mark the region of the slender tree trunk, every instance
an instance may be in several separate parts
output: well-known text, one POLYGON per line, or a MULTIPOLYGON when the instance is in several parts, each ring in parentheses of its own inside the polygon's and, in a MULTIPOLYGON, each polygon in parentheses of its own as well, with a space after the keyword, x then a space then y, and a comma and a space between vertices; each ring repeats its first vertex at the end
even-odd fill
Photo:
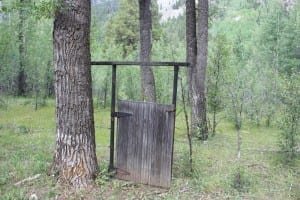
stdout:
POLYGON ((216 119, 217 113, 217 109, 219 105, 219 103, 217 99, 218 97, 219 99, 218 95, 219 91, 220 68, 220 64, 218 59, 217 64, 217 70, 214 72, 215 80, 213 94, 213 123, 212 134, 210 135, 215 136, 216 132, 217 121, 216 119))
POLYGON ((195 0, 186 0, 186 50, 187 60, 190 64, 190 69, 189 67, 188 71, 189 93, 191 109, 191 131, 192 135, 196 135, 199 120, 198 118, 199 114, 199 110, 197 106, 198 96, 197 74, 196 57, 197 59, 197 47, 196 26, 196 9, 195 0))
POLYGON ((189 161, 190 171, 192 174, 193 170, 193 166, 192 151, 193 153, 192 144, 192 138, 189 126, 188 114, 186 113, 188 113, 186 107, 185 93, 183 85, 183 82, 181 78, 180 80, 181 86, 181 90, 182 98, 183 108, 185 119, 187 131, 187 136, 189 147, 189 161))
POLYGON ((56 9, 53 34, 54 52, 55 80, 56 104, 56 129, 57 133, 56 148, 51 171, 59 175, 59 181, 73 185, 75 187, 85 187, 89 185, 98 172, 98 167, 96 155, 95 137, 91 80, 90 47, 89 39, 90 35, 90 23, 91 9, 90 0, 79 0, 75 1, 65 0, 61 0, 61 7, 56 9))
POLYGON ((108 89, 109 75, 110 74, 106 73, 105 82, 104 91, 104 95, 103 108, 106 108, 107 98, 108 89))
POLYGON ((213 109, 213 119, 212 132, 212 136, 215 136, 216 132, 216 129, 217 123, 216 119, 217 111, 215 106, 213 109))
POLYGON ((48 97, 53 96, 55 92, 54 91, 54 82, 53 78, 55 77, 53 77, 52 62, 50 61, 48 61, 46 70, 44 78, 45 84, 45 91, 44 98, 48 97))
POLYGON ((236 129, 237 133, 237 159, 239 160, 241 156, 241 146, 242 140, 240 132, 240 128, 238 128, 236 129))
POLYGON ((198 82, 197 85, 199 86, 197 96, 197 103, 196 103, 199 110, 199 120, 200 138, 205 141, 208 137, 208 131, 206 115, 206 104, 205 85, 206 69, 207 65, 208 43, 208 0, 199 0, 199 6, 198 11, 199 9, 198 31, 197 57, 197 78, 196 82, 198 82))
MULTIPOLYGON (((151 54, 152 44, 151 40, 152 36, 151 29, 152 31, 152 23, 151 4, 151 0, 139 0, 139 10, 140 32, 140 61, 143 62, 150 62, 151 60, 151 54)), ((144 100, 154 102, 156 101, 156 97, 155 82, 153 72, 151 66, 141 66, 142 91, 143 97, 144 100)))
POLYGON ((19 14, 18 32, 19 50, 19 68, 17 76, 17 92, 18 96, 22 96, 25 95, 26 89, 26 83, 25 66, 25 36, 24 38, 25 32, 25 26, 24 28, 25 20, 25 9, 24 11, 25 2, 24 0, 20 0, 19 3, 20 3, 20 7, 18 12, 19 14))

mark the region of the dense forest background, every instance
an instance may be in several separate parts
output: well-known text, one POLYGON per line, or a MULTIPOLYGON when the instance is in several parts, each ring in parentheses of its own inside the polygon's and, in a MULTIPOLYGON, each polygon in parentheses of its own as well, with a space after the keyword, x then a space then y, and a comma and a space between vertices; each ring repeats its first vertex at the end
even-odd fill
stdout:
MULTIPOLYGON (((300 2, 296 1, 223 0, 209 1, 209 52, 206 89, 207 97, 207 107, 212 116, 209 120, 211 129, 215 132, 215 126, 221 118, 241 120, 237 118, 240 108, 243 115, 239 116, 257 125, 278 125, 278 121, 283 122, 282 118, 292 118, 299 115, 299 87, 300 53, 300 2)), ((36 97, 36 107, 43 102, 46 98, 54 96, 52 39, 53 9, 56 3, 44 1, 31 1, 27 0, 15 1, 3 0, 1 4, 0 25, 0 95, 27 96, 36 97)), ((136 1, 119 0, 98 0, 92 2, 91 46, 92 60, 138 60, 139 29, 138 14, 138 5, 136 1)), ((184 7, 185 1, 154 1, 152 8, 153 18, 153 28, 152 61, 185 61, 185 22, 184 7)), ((141 85, 138 68, 126 68, 119 71, 118 78, 118 98, 125 99, 140 99, 141 85)), ((106 106, 110 95, 110 69, 93 67, 93 88, 97 106, 106 106)), ((156 82, 158 102, 169 103, 171 98, 172 71, 166 67, 154 70, 156 82)), ((180 76, 185 82, 187 73, 183 69, 180 76)))
MULTIPOLYGON (((186 140, 188 119, 184 114, 190 112, 188 90, 187 68, 180 68, 175 133, 175 143, 172 186, 168 193, 152 191, 142 186, 111 180, 106 168, 107 162, 109 134, 111 66, 92 66, 92 72, 97 156, 100 163, 100 172, 95 182, 101 187, 84 193, 90 199, 135 197, 177 199, 299 199, 300 194, 299 175, 300 129, 299 125, 300 111, 300 0, 209 0, 209 29, 208 62, 206 78, 206 96, 209 137, 207 141, 201 141, 196 137, 192 138, 193 150, 186 140), (242 143, 242 159, 236 159, 237 147, 242 143), (193 152, 193 171, 190 161, 193 152), (241 130, 242 141, 237 133, 241 130)), ((54 112, 54 78, 52 33, 53 27, 54 9, 60 1, 36 0, 1 0, 0 5, 0 134, 0 147, 2 154, 0 160, 0 199, 24 199, 35 193, 39 196, 51 199, 75 197, 80 199, 83 194, 56 188, 47 175, 41 176, 35 184, 30 182, 24 187, 14 187, 15 183, 33 174, 45 174, 47 168, 52 159, 55 127, 54 112)), ((138 1, 128 0, 92 0, 91 37, 91 53, 92 61, 139 61, 139 28, 138 1)), ((185 0, 152 0, 152 61, 186 61, 185 0)), ((142 100, 141 90, 140 67, 118 67, 117 78, 117 99, 142 100)), ((165 67, 154 68, 157 102, 170 104, 172 97, 173 69, 165 67)))

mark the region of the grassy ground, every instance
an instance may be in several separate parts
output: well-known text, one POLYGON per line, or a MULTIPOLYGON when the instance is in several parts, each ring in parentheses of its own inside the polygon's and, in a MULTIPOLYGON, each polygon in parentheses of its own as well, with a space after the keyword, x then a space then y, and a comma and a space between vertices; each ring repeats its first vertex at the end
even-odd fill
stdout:
POLYGON ((276 153, 277 147, 278 130, 274 128, 244 126, 241 133, 243 138, 241 160, 236 161, 236 136, 233 126, 224 120, 218 127, 216 136, 204 143, 194 140, 193 158, 194 162, 194 172, 190 174, 188 163, 188 147, 184 127, 184 119, 182 115, 177 116, 176 126, 172 185, 169 190, 164 190, 108 178, 107 167, 109 152, 109 110, 96 109, 95 114, 97 153, 99 163, 101 168, 101 172, 94 186, 85 190, 77 191, 56 184, 55 179, 46 175, 46 171, 51 162, 53 154, 55 141, 55 121, 54 100, 47 100, 46 105, 34 111, 34 100, 28 99, 15 99, 7 98, 2 99, 6 104, 0 106, 0 199, 27 199, 34 194, 40 199, 280 199, 300 199, 300 160, 289 166, 283 165, 280 161, 280 156, 276 153), (38 178, 17 186, 13 185, 21 180, 41 173, 38 178))

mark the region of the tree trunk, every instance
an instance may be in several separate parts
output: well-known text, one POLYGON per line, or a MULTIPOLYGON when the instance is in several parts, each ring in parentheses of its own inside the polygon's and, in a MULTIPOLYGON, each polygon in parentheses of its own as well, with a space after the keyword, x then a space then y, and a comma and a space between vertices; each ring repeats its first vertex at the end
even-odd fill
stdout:
MULTIPOLYGON (((150 62, 151 60, 151 53, 152 45, 151 41, 152 35, 151 31, 152 29, 152 23, 151 4, 151 0, 139 0, 139 10, 140 32, 140 61, 143 62, 150 62)), ((143 99, 147 101, 155 102, 156 101, 156 97, 155 82, 153 72, 151 66, 141 66, 142 91, 143 99)))
POLYGON ((205 77, 207 61, 208 30, 208 0, 199 0, 199 15, 198 26, 199 30, 197 39, 196 29, 197 25, 196 20, 196 11, 195 0, 186 0, 186 30, 187 60, 191 65, 188 73, 189 83, 189 91, 191 110, 191 127, 193 135, 198 134, 202 140, 206 140, 208 136, 208 132, 206 116, 205 83, 205 77))
POLYGON ((50 61, 48 61, 47 66, 45 73, 44 79, 45 83, 45 91, 44 98, 50 97, 54 95, 55 91, 54 93, 54 82, 53 78, 55 77, 53 77, 52 62, 50 61))
POLYGON ((199 12, 198 29, 198 33, 197 56, 197 78, 196 83, 199 88, 198 89, 198 93, 194 96, 197 96, 196 100, 197 102, 197 107, 199 110, 199 120, 200 138, 205 141, 208 137, 208 132, 206 114, 206 108, 205 85, 205 81, 207 61, 208 43, 208 0, 199 0, 199 12))
POLYGON ((79 0, 75 1, 65 0, 61 0, 61 6, 56 9, 53 34, 54 52, 55 80, 56 104, 56 129, 57 133, 56 148, 51 171, 59 175, 59 181, 78 187, 85 187, 89 185, 98 172, 98 167, 96 155, 94 123, 91 78, 90 51, 90 24, 91 8, 90 1, 86 0, 79 0))
POLYGON ((241 156, 241 146, 242 140, 240 132, 240 128, 238 128, 236 129, 237 133, 237 159, 239 160, 241 156))
POLYGON ((189 161, 190 171, 192 174, 193 170, 193 166, 192 151, 193 153, 192 144, 192 138, 189 126, 189 123, 188 116, 186 108, 185 93, 182 79, 180 80, 181 86, 181 90, 182 100, 183 108, 185 119, 187 131, 187 135, 189 147, 189 161))
POLYGON ((216 129, 217 123, 216 119, 217 111, 215 106, 213 109, 213 126, 212 124, 213 128, 212 126, 212 132, 211 136, 215 136, 216 133, 216 129))
POLYGON ((19 51, 19 68, 17 76, 17 81, 16 79, 17 85, 17 94, 18 96, 22 96, 25 95, 26 89, 25 91, 26 86, 26 82, 25 67, 25 36, 24 38, 25 30, 24 24, 25 22, 25 12, 24 8, 25 4, 24 0, 20 0, 19 3, 20 3, 19 12, 18 10, 19 16, 18 31, 19 51))
POLYGON ((197 106, 198 97, 197 95, 198 93, 197 76, 196 57, 197 59, 197 47, 196 26, 196 11, 195 0, 186 0, 186 50, 187 60, 190 64, 190 69, 189 67, 188 71, 189 92, 191 111, 191 129, 192 135, 196 135, 199 120, 198 119, 199 114, 199 110, 197 106))
MULTIPOLYGON (((217 61, 217 68, 215 72, 214 73, 215 79, 213 93, 212 104, 213 102, 213 121, 212 136, 215 136, 216 132, 217 120, 216 122, 217 111, 219 104, 218 100, 217 100, 219 93, 219 89, 220 73, 220 63, 221 62, 217 61)), ((218 57, 219 59, 219 56, 218 57)))

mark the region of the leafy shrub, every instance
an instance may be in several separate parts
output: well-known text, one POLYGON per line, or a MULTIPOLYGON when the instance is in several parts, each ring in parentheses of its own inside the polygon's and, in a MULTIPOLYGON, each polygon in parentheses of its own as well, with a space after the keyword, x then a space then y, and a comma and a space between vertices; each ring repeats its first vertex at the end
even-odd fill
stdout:
POLYGON ((281 130, 279 145, 283 153, 283 159, 284 163, 288 164, 293 162, 297 156, 297 149, 300 144, 299 140, 300 132, 299 122, 300 114, 300 97, 299 99, 300 92, 300 88, 299 84, 300 82, 300 78, 299 73, 295 73, 288 77, 286 77, 282 85, 284 91, 281 95, 281 100, 284 107, 283 109, 282 118, 280 122, 279 121, 279 126, 281 130))
POLYGON ((108 163, 102 163, 100 166, 100 171, 95 181, 96 184, 100 186, 103 185, 105 185, 109 180, 110 175, 108 171, 107 164, 108 163))
POLYGON ((239 192, 248 192, 249 189, 251 185, 251 180, 249 175, 245 169, 241 167, 238 167, 234 172, 231 177, 231 187, 239 192))
POLYGON ((20 125, 15 128, 15 133, 20 134, 27 134, 31 133, 31 129, 25 125, 20 125))
POLYGON ((7 110, 7 106, 6 102, 1 99, 0 100, 0 109, 7 110))

